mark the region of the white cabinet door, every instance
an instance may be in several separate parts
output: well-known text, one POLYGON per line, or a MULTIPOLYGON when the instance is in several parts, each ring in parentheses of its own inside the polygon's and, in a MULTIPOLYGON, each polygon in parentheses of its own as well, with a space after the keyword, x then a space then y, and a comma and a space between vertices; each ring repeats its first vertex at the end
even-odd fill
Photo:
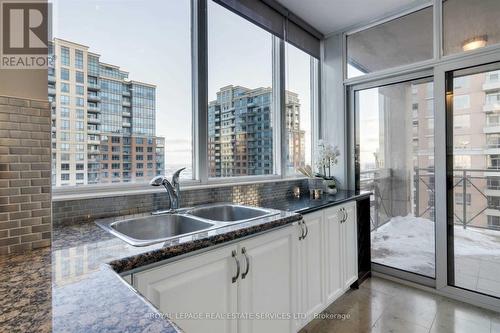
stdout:
POLYGON ((356 207, 355 203, 350 203, 343 206, 345 214, 345 221, 341 224, 343 245, 343 255, 342 257, 343 261, 342 266, 344 286, 344 289, 348 289, 351 284, 355 282, 358 276, 357 261, 357 242, 356 207))
POLYGON ((305 238, 299 242, 299 283, 300 287, 299 306, 299 311, 306 314, 306 318, 299 321, 298 326, 300 327, 313 319, 313 315, 322 311, 325 300, 324 282, 325 278, 324 269, 324 260, 325 254, 323 250, 324 242, 325 225, 323 222, 323 211, 318 211, 303 216, 305 224, 307 228, 307 234, 305 238))
POLYGON ((338 298, 342 293, 344 289, 343 277, 342 260, 343 252, 341 226, 342 214, 341 210, 342 206, 335 206, 335 207, 324 209, 324 223, 325 227, 323 252, 325 255, 324 263, 326 284, 325 282, 326 303, 330 304, 338 298))
MULTIPOLYGON (((297 235, 296 226, 290 226, 280 230, 268 233, 239 243, 239 251, 242 263, 242 274, 239 281, 238 300, 238 311, 245 314, 254 315, 294 314, 295 309, 297 290, 296 280, 297 246, 297 235), (247 254, 249 265, 247 265, 243 252, 247 254)), ((261 319, 243 319, 238 322, 238 333, 260 333, 264 332, 287 333, 294 331, 294 318, 275 318, 270 317, 261 319)))
MULTIPOLYGON (((162 312, 171 314, 216 313, 224 314, 237 312, 237 281, 232 282, 232 277, 236 275, 236 262, 231 251, 237 251, 236 246, 228 246, 174 262, 147 271, 134 274, 133 280, 135 288, 162 312)), ((183 331, 191 333, 204 332, 225 332, 229 333, 236 332, 237 324, 236 320, 190 319, 172 317, 172 319, 183 331)))

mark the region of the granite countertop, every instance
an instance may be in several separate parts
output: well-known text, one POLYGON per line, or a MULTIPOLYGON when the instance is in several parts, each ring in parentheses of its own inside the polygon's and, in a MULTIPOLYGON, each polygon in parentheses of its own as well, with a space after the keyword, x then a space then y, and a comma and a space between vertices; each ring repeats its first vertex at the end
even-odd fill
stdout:
POLYGON ((264 207, 304 214, 310 213, 324 208, 344 203, 353 200, 358 200, 371 195, 371 192, 363 191, 339 190, 337 194, 333 195, 324 195, 319 199, 311 199, 309 194, 303 195, 299 198, 286 198, 283 200, 276 200, 272 202, 263 204, 264 207))
MULTIPOLYGON (((295 211, 305 213, 361 197, 368 194, 358 194, 348 191, 341 191, 336 195, 313 201, 308 198, 288 199, 271 203, 262 203, 263 207, 283 210, 277 215, 182 238, 178 240, 142 247, 134 247, 113 236, 93 223, 61 227, 54 226, 52 247, 38 250, 23 254, 14 254, 0 257, 0 288, 2 297, 0 299, 0 331, 17 332, 126 332, 177 332, 178 328, 169 320, 157 315, 159 311, 146 300, 117 274, 179 255, 237 239, 292 223, 302 218, 295 211)), ((115 218, 117 220, 131 216, 115 218)))

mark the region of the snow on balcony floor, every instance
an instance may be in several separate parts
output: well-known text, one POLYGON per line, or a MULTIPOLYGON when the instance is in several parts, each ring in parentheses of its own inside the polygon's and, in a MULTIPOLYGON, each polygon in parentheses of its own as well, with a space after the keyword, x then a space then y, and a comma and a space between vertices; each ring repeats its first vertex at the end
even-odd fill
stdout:
MULTIPOLYGON (((409 215, 404 217, 395 217, 372 233, 372 260, 377 263, 428 276, 435 277, 435 269, 434 222, 424 218, 419 218, 409 215)), ((469 227, 465 229, 460 226, 455 226, 455 285, 464 288, 500 296, 500 231, 469 227)))

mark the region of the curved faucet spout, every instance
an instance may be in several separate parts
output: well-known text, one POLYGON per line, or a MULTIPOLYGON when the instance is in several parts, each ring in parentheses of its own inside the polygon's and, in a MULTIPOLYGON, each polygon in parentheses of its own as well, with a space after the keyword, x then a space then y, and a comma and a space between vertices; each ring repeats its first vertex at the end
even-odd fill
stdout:
POLYGON ((163 176, 158 176, 154 178, 150 181, 150 185, 154 186, 158 186, 163 185, 167 191, 170 201, 171 210, 174 211, 179 208, 180 196, 180 182, 179 184, 180 173, 186 168, 183 168, 176 171, 173 176, 171 183, 167 178, 163 176))
POLYGON ((180 173, 187 168, 185 168, 185 167, 178 170, 173 174, 172 179, 172 185, 175 187, 177 187, 179 184, 180 173))

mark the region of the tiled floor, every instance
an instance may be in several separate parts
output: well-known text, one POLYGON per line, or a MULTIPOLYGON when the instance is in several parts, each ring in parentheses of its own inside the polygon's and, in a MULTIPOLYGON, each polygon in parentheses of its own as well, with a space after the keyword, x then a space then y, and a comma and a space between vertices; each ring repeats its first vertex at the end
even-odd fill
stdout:
POLYGON ((358 290, 351 290, 325 310, 324 314, 345 314, 344 319, 316 319, 307 325, 300 333, 363 333, 367 332, 388 333, 418 333, 422 332, 443 333, 487 333, 500 332, 500 314, 443 297, 417 289, 379 278, 374 277, 369 280, 365 281, 358 290))

